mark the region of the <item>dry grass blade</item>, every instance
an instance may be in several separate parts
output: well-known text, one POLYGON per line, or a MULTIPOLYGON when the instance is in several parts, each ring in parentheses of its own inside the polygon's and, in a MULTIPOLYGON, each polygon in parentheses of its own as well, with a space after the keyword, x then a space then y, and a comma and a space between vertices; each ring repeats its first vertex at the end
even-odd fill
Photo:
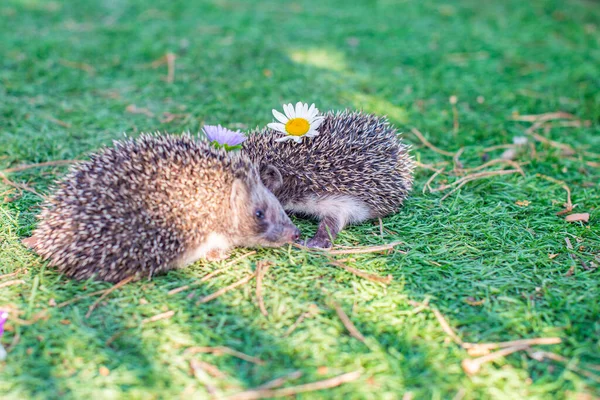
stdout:
POLYGON ((496 145, 485 148, 482 151, 485 153, 501 149, 511 149, 516 148, 519 146, 515 144, 502 144, 500 145, 496 145))
POLYGON ((435 152, 446 156, 454 157, 455 153, 450 152, 440 149, 432 144, 424 137, 422 133, 415 128, 412 128, 411 131, 423 144, 424 145, 435 152))
POLYGON ((173 295, 186 290, 201 283, 206 281, 219 274, 225 271, 236 264, 243 259, 255 254, 256 254, 256 251, 251 251, 247 253, 240 256, 233 260, 226 263, 223 267, 216 270, 204 276, 196 283, 190 285, 186 285, 173 289, 168 292, 168 295, 173 295))
POLYGON ((17 183, 12 181, 8 179, 4 173, 0 171, 0 179, 7 185, 23 191, 26 191, 34 194, 43 199, 45 197, 39 193, 35 190, 27 185, 22 183, 17 183))
POLYGON ((302 393, 310 392, 327 389, 339 386, 345 383, 351 382, 359 379, 361 375, 361 371, 355 371, 349 373, 343 374, 333 378, 301 385, 278 389, 254 389, 239 393, 226 397, 229 400, 250 400, 282 397, 293 396, 302 393))
POLYGON ((573 250, 573 246, 569 238, 567 237, 565 237, 566 246, 568 249, 573 250))
POLYGON ((559 185, 566 191, 567 195, 567 200, 564 205, 565 209, 556 214, 559 215, 565 214, 573 210, 573 205, 571 199, 571 191, 569 187, 565 182, 549 176, 538 173, 536 176, 559 185))
POLYGON ((141 323, 145 324, 158 321, 161 320, 170 318, 175 315, 175 311, 171 310, 170 311, 164 312, 148 318, 142 320, 141 323))
POLYGON ((11 321, 19 325, 29 326, 34 324, 41 320, 47 320, 49 317, 47 310, 42 310, 44 311, 39 312, 32 316, 32 318, 28 320, 24 320, 17 317, 11 317, 11 321))
POLYGON ((449 192, 440 199, 441 203, 442 202, 447 198, 464 186, 467 182, 462 182, 455 188, 451 191, 449 192))
POLYGON ((449 164, 448 162, 444 162, 433 164, 425 164, 418 162, 420 161, 415 161, 415 163, 416 167, 425 169, 430 170, 435 172, 437 170, 436 166, 444 166, 449 164))
POLYGON ((131 104, 127 106, 125 110, 130 113, 135 114, 141 114, 145 115, 150 118, 154 117, 154 113, 151 112, 148 108, 138 107, 134 104, 131 104))
POLYGON ((0 275, 0 279, 4 279, 18 275, 22 273, 26 274, 29 271, 25 268, 20 268, 15 271, 10 273, 0 275))
POLYGON ((256 272, 251 274, 230 285, 202 298, 197 301, 196 305, 203 304, 209 302, 234 289, 247 283, 251 280, 256 276, 256 272))
POLYGON ((450 102, 452 110, 453 118, 453 131, 455 135, 458 133, 459 127, 459 115, 458 110, 456 106, 458 100, 456 96, 454 96, 454 95, 450 97, 450 102))
MULTIPOLYGON (((569 360, 565 357, 555 353, 543 351, 539 350, 540 351, 536 351, 532 354, 536 354, 552 360, 562 362, 569 362, 569 360)), ((587 363, 581 363, 584 367, 592 370, 600 372, 600 365, 593 364, 587 363)))
MULTIPOLYGON (((454 189, 442 197, 441 201, 443 201, 458 190, 467 183, 473 181, 499 175, 506 175, 516 173, 526 176, 520 164, 511 160, 503 159, 495 159, 487 162, 477 167, 464 169, 458 160, 455 157, 455 164, 454 169, 450 172, 455 175, 459 175, 465 173, 471 173, 458 179, 450 184, 445 184, 441 185, 435 189, 431 188, 431 184, 439 174, 443 172, 444 168, 435 171, 435 173, 428 179, 423 188, 423 194, 427 188, 431 192, 443 191, 452 188, 454 189), (497 164, 505 164, 513 167, 513 170, 501 170, 474 172, 497 164)), ((460 149, 459 151, 455 156, 460 154, 460 149)))
MULTIPOLYGON (((542 361, 546 359, 552 360, 564 364, 566 368, 582 375, 600 384, 600 376, 585 370, 574 365, 566 358, 560 355, 551 352, 541 351, 529 351, 528 353, 530 357, 538 361, 542 361)), ((591 368, 596 370, 600 370, 599 366, 591 365, 586 365, 586 367, 591 368)))
POLYGON ((185 354, 209 353, 217 355, 227 354, 246 361, 256 364, 264 366, 265 362, 255 357, 250 356, 240 352, 224 346, 219 346, 217 347, 191 347, 185 350, 185 354))
MULTIPOLYGON (((330 250, 325 253, 331 255, 356 254, 360 254, 378 252, 394 249, 397 245, 406 244, 403 242, 400 241, 382 245, 381 245, 352 248, 336 250, 330 250)), ((401 250, 395 250, 403 254, 406 254, 406 252, 401 250)))
POLYGON ((166 56, 167 65, 168 71, 167 75, 166 80, 169 84, 174 82, 175 74, 175 62, 176 58, 175 54, 171 53, 167 53, 166 56))
POLYGON ((385 277, 382 277, 378 275, 369 273, 361 270, 356 269, 336 260, 328 259, 329 264, 336 266, 345 270, 353 274, 363 278, 371 281, 380 283, 389 284, 393 280, 393 276, 389 275, 385 277))
POLYGON ((6 350, 9 354, 19 343, 21 338, 19 331, 16 331, 14 335, 10 345, 6 348, 6 350))
POLYGON ((275 388, 280 387, 290 380, 299 379, 304 374, 300 371, 295 371, 279 378, 274 379, 259 386, 253 390, 260 390, 271 389, 275 388))
POLYGON ((71 128, 72 125, 69 123, 56 118, 51 116, 44 116, 43 118, 49 121, 66 128, 71 128))
POLYGON ((195 284, 191 285, 186 285, 170 290, 167 294, 170 296, 181 292, 187 290, 193 286, 195 286, 198 284, 195 284))
POLYGON ((442 197, 440 201, 444 200, 457 191, 463 186, 468 183, 476 180, 488 178, 494 176, 505 175, 517 173, 524 175, 522 169, 515 169, 513 170, 505 170, 487 171, 471 174, 457 180, 450 184, 443 185, 435 189, 432 189, 432 192, 442 191, 455 186, 452 190, 442 197))
POLYGON ((531 346, 536 345, 548 345, 561 343, 561 338, 555 337, 551 337, 547 338, 541 338, 523 339, 505 342, 487 343, 462 343, 462 347, 468 350, 469 355, 474 356, 486 355, 493 349, 511 347, 523 345, 531 346))
POLYGON ((463 341, 456 334, 452 329, 444 317, 440 312, 440 311, 435 308, 432 307, 431 309, 441 326, 445 333, 456 343, 460 345, 462 345, 463 341))
POLYGON ((463 165, 460 161, 460 157, 464 151, 464 147, 462 147, 454 154, 453 158, 453 162, 454 166, 453 171, 458 172, 462 170, 463 169, 463 165))
MULTIPOLYGON (((552 147, 562 150, 565 155, 573 155, 577 153, 575 149, 569 145, 558 142, 544 137, 537 133, 532 133, 534 132, 529 130, 525 132, 530 134, 534 139, 542 143, 544 143, 552 147)), ((531 129, 535 127, 535 125, 530 128, 531 129)))
POLYGON ((334 307, 337 314, 343 324, 350 334, 351 336, 364 343, 365 342, 365 338, 356 327, 341 307, 341 306, 334 302, 334 307))
POLYGON ((74 303, 82 299, 105 293, 105 292, 110 289, 105 289, 97 291, 84 295, 78 296, 66 301, 62 302, 57 305, 57 308, 61 308, 73 303, 74 303))
POLYGON ((123 330, 114 334, 105 341, 105 346, 109 346, 117 339, 123 335, 127 332, 127 329, 123 330))
POLYGON ((585 151, 582 153, 586 156, 598 159, 600 159, 600 154, 599 154, 585 151))
POLYGON ((598 162, 588 161, 584 162, 589 166, 595 168, 600 168, 600 163, 598 162))
POLYGON ((216 378, 221 379, 227 378, 227 374, 224 373, 215 366, 209 363, 199 360, 191 360, 197 368, 200 368, 205 371, 210 375, 216 378))
POLYGON ((514 115, 511 119, 515 121, 532 122, 540 122, 540 121, 544 122, 552 120, 561 119, 577 119, 577 116, 569 113, 559 111, 557 112, 552 112, 539 114, 523 115, 514 115))
POLYGON ((89 64, 81 62, 75 62, 62 59, 58 61, 60 62, 59 63, 64 66, 70 68, 81 70, 91 75, 95 75, 96 71, 94 67, 89 64))
POLYGON ((524 350, 530 347, 527 345, 521 345, 517 346, 509 347, 503 349, 478 358, 472 359, 464 359, 462 362, 462 367, 465 372, 470 375, 477 373, 481 368, 483 364, 497 359, 518 351, 524 350))
POLYGON ((174 83, 175 67, 176 54, 169 52, 160 58, 154 61, 150 64, 152 68, 157 68, 163 64, 167 64, 167 68, 168 70, 167 75, 164 80, 169 83, 174 83))
POLYGON ((261 261, 257 263, 256 293, 257 299, 258 300, 259 308, 261 312, 264 316, 268 316, 268 312, 264 304, 264 300, 262 296, 262 281, 266 273, 272 264, 267 261, 261 261))
POLYGON ((292 325, 291 325, 283 336, 284 337, 288 337, 299 325, 305 318, 311 315, 311 313, 307 311, 307 312, 302 313, 292 325))
POLYGON ((56 161, 51 161, 34 164, 30 164, 6 169, 0 172, 11 173, 18 172, 30 169, 51 166, 57 166, 70 165, 74 163, 81 161, 79 160, 54 160, 56 161))
POLYGON ((0 288, 3 288, 11 286, 20 284, 24 284, 26 282, 23 280, 18 279, 20 280, 11 280, 0 283, 0 288))
POLYGON ((208 393, 212 396, 216 396, 218 393, 216 388, 212 381, 209 377, 206 370, 203 367, 198 360, 190 360, 189 363, 190 369, 195 378, 203 385, 208 393))
POLYGON ((475 172, 497 164, 506 164, 513 167, 515 169, 519 170, 522 175, 524 175, 524 171, 522 169, 520 164, 514 161, 506 159, 493 159, 479 166, 472 168, 463 169, 461 172, 468 173, 475 172))
POLYGON ((103 299, 107 297, 109 294, 125 285, 133 280, 134 278, 135 277, 131 276, 124 279, 112 287, 108 289, 103 293, 101 297, 96 300, 89 309, 85 316, 87 318, 89 318, 94 310, 100 303, 103 299))
POLYGON ((445 170, 445 166, 440 169, 435 171, 435 173, 431 175, 431 176, 428 180, 423 187, 422 193, 425 194, 425 190, 428 189, 431 193, 432 189, 430 185, 435 179, 435 178, 445 170))
POLYGON ((580 120, 573 120, 569 121, 559 121, 552 123, 545 123, 542 128, 548 129, 546 128, 563 127, 573 127, 577 128, 582 127, 590 127, 591 125, 591 121, 589 120, 582 121, 580 120))
POLYGON ((467 175, 449 184, 442 185, 432 191, 436 192, 439 191, 443 191, 455 186, 467 183, 473 181, 499 175, 504 175, 518 173, 524 175, 523 171, 520 169, 514 169, 510 170, 503 170, 487 171, 479 172, 467 175))

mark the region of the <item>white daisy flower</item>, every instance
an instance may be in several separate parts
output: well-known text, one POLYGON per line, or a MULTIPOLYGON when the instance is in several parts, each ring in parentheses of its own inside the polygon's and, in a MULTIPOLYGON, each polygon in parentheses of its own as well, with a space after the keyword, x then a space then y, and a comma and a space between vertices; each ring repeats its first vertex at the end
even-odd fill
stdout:
POLYGON ((267 126, 272 129, 287 135, 275 140, 278 142, 283 142, 289 140, 293 140, 298 143, 301 143, 304 137, 313 137, 318 135, 319 131, 317 130, 324 120, 324 116, 318 116, 319 112, 314 103, 309 107, 306 103, 298 102, 295 107, 291 103, 283 106, 285 115, 274 109, 272 111, 273 115, 280 122, 269 123, 267 126))

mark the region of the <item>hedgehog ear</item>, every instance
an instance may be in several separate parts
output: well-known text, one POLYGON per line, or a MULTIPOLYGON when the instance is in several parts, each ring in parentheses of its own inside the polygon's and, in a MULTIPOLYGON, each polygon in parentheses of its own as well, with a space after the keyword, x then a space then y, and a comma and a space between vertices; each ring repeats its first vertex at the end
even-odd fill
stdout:
POLYGON ((282 186, 283 182, 282 176, 279 170, 273 165, 270 164, 265 166, 261 167, 260 174, 261 179, 263 183, 271 192, 275 192, 282 186))
POLYGON ((231 206, 233 209, 237 208, 239 204, 246 204, 248 197, 248 188, 246 183, 244 180, 236 178, 233 182, 232 189, 230 197, 231 206))
POLYGON ((243 179, 238 178, 234 179, 230 196, 230 206, 233 212, 233 224, 237 227, 240 221, 241 211, 245 206, 247 207, 249 203, 249 196, 247 183, 243 179))

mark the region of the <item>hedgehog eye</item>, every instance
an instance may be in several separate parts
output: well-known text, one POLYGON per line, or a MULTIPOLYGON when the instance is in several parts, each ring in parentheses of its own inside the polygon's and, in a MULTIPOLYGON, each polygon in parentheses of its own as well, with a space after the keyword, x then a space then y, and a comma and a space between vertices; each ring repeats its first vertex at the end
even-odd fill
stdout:
POLYGON ((255 213, 255 217, 260 220, 264 219, 265 216, 263 211, 261 210, 257 210, 255 213))

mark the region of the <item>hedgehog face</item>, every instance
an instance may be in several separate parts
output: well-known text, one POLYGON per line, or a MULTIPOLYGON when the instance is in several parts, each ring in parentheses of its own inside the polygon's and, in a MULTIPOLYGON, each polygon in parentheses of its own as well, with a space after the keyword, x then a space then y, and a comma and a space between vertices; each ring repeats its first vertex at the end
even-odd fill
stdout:
POLYGON ((233 185, 231 200, 234 217, 234 231, 238 236, 237 245, 247 247, 277 247, 297 240, 300 236, 300 231, 291 221, 276 198, 262 183, 257 175, 254 179, 236 179, 233 185))

